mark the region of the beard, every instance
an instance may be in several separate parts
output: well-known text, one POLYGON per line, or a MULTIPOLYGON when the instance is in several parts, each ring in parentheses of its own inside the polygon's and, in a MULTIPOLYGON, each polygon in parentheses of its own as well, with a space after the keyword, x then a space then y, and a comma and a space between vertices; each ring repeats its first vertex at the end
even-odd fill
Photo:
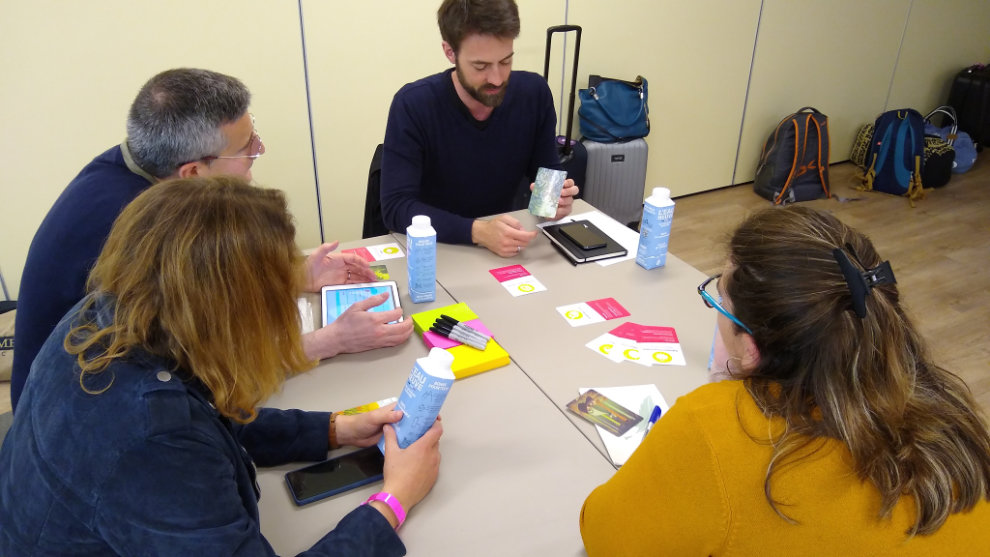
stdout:
POLYGON ((471 97, 487 107, 493 108, 497 107, 503 102, 506 92, 509 79, 508 76, 501 86, 492 86, 486 83, 478 87, 474 87, 469 84, 466 79, 459 64, 456 64, 455 71, 459 82, 464 89, 471 97))

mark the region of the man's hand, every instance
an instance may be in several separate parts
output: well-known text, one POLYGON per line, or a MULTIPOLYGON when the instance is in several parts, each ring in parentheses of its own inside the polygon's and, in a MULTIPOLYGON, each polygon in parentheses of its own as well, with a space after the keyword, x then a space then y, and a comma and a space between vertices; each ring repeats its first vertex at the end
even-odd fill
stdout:
POLYGON ((305 289, 310 292, 319 292, 322 286, 349 283, 373 282, 377 280, 375 274, 364 259, 354 253, 332 253, 340 243, 335 241, 328 243, 324 243, 313 251, 307 258, 306 265, 308 282, 305 289))
POLYGON ((302 337, 306 356, 315 360, 329 358, 341 353, 352 353, 401 344, 410 336, 413 330, 413 321, 409 319, 398 323, 389 324, 402 316, 402 309, 397 309, 380 312, 367 311, 385 302, 390 294, 382 293, 354 303, 337 318, 334 322, 302 337))
POLYGON ((511 257, 517 255, 536 236, 537 232, 524 230, 518 220, 508 215, 500 215, 490 220, 474 220, 472 227, 472 241, 503 257, 511 257))
POLYGON ((579 189, 572 179, 565 179, 558 204, 556 213, 552 220, 559 220, 571 214, 574 198, 578 193, 579 189))

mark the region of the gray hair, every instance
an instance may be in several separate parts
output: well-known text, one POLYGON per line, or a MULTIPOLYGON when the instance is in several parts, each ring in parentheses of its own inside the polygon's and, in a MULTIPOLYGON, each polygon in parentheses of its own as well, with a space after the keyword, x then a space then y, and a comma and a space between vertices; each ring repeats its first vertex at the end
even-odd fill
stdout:
POLYGON ((170 177, 182 164, 220 153, 226 146, 226 140, 219 129, 222 125, 236 121, 246 113, 250 102, 250 93, 242 82, 235 78, 209 70, 181 68, 165 71, 151 78, 140 90, 130 109, 127 122, 127 144, 136 163, 149 174, 159 178, 170 177))

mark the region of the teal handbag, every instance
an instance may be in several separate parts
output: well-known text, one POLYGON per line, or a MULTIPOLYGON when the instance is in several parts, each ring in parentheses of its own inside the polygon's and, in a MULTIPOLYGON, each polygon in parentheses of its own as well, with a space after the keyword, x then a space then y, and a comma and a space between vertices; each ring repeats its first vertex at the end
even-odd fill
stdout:
POLYGON ((589 87, 579 91, 580 104, 579 113, 579 123, 582 136, 593 141, 605 143, 622 142, 647 136, 650 130, 648 103, 648 81, 640 75, 635 81, 627 81, 591 75, 589 79, 589 87))

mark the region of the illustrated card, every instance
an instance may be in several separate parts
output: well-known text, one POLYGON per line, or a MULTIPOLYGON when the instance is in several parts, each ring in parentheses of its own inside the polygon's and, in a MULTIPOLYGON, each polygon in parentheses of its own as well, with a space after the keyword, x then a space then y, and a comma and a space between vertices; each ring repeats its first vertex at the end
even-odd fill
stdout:
POLYGON ((370 270, 376 275, 377 280, 382 281, 389 280, 390 276, 386 265, 382 264, 375 265, 369 265, 370 270))
POLYGON ((602 428, 616 436, 621 436, 644 419, 637 414, 594 390, 588 390, 566 405, 568 409, 584 419, 602 428))
POLYGON ((555 216, 562 188, 567 175, 567 171, 556 170, 540 167, 538 170, 528 209, 530 213, 536 216, 547 217, 555 216))

